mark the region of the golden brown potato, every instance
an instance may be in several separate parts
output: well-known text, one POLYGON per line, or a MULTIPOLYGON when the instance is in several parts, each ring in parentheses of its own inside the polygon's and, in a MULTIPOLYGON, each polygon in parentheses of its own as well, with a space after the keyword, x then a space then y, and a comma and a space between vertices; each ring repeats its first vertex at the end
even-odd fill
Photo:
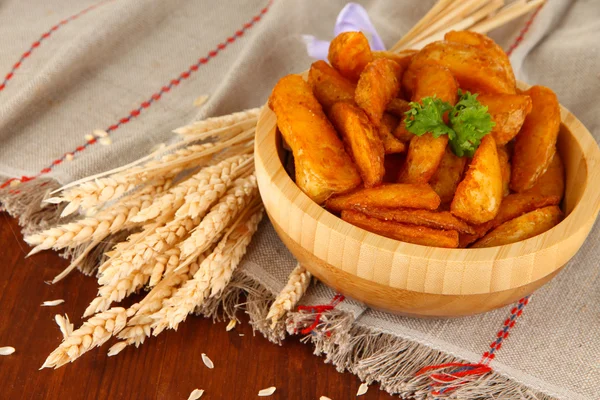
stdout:
POLYGON ((558 199, 555 204, 557 204, 563 199, 565 188, 565 174, 563 162, 559 153, 556 151, 546 172, 540 177, 532 188, 522 193, 527 194, 538 194, 542 196, 552 197, 558 199))
POLYGON ((395 130, 393 131, 393 135, 398 139, 403 142, 410 142, 413 138, 417 137, 415 135, 406 129, 406 127, 405 118, 402 118, 399 124, 395 130))
POLYGON ((327 113, 334 103, 341 101, 354 102, 354 97, 355 85, 347 79, 343 77, 340 73, 324 61, 320 60, 312 64, 308 76, 308 82, 312 89, 315 96, 327 113))
POLYGON ((430 184, 433 189, 440 197, 442 203, 450 203, 454 196, 457 187, 462 178, 465 167, 467 161, 467 157, 459 157, 454 154, 449 147, 447 147, 438 168, 430 180, 430 184))
POLYGON ((382 58, 387 58, 392 60, 396 62, 401 66, 404 72, 412 60, 412 58, 418 51, 416 50, 408 49, 396 53, 388 51, 373 51, 372 53, 373 59, 382 58))
POLYGON ((510 194, 510 187, 511 166, 509 160, 509 156, 508 152, 504 146, 498 146, 497 149, 499 162, 502 175, 503 196, 506 196, 510 194))
POLYGON ((361 208, 356 210, 368 216, 382 220, 391 221, 413 225, 424 226, 436 229, 449 230, 455 230, 461 233, 473 234, 475 231, 468 224, 452 215, 450 212, 446 211, 439 212, 435 211, 414 209, 396 209, 374 208, 361 208))
POLYGON ((366 65, 372 61, 373 57, 368 40, 362 32, 344 32, 335 37, 330 44, 328 56, 328 59, 332 66, 340 72, 345 77, 354 82, 358 81, 359 78, 366 65))
POLYGON ((397 97, 400 87, 400 78, 402 71, 400 65, 393 61, 385 58, 381 58, 375 60, 367 65, 361 75, 356 88, 355 95, 355 101, 366 113, 373 124, 377 127, 379 127, 382 116, 388 104, 393 99, 397 97))
POLYGON ((406 148, 405 144, 394 136, 392 132, 395 130, 398 125, 398 119, 394 116, 388 113, 384 113, 379 131, 384 146, 385 154, 391 154, 400 153, 404 152, 406 148))
POLYGON ((471 31, 451 31, 445 34, 444 39, 449 42, 463 43, 464 44, 473 46, 484 51, 489 54, 491 58, 497 61, 502 65, 507 81, 515 87, 516 82, 513 70, 507 55, 501 47, 494 41, 485 35, 483 34, 471 31))
POLYGON ((399 174, 398 182, 405 183, 427 183, 437 170, 444 155, 448 140, 448 135, 443 135, 435 139, 430 132, 422 136, 414 136, 410 142, 407 154, 407 158, 399 174))
POLYGON ((399 118, 404 119, 405 117, 405 112, 411 109, 409 102, 400 98, 394 98, 387 104, 386 111, 394 115, 399 118))
POLYGON ((416 81, 412 101, 421 102, 426 97, 435 97, 452 105, 456 104, 458 85, 451 72, 445 67, 440 65, 432 64, 422 66, 416 73, 416 81))
POLYGON ((278 126, 285 140, 291 148, 294 155, 297 185, 312 199, 319 204, 323 202, 333 194, 346 192, 360 185, 361 180, 357 170, 344 148, 333 127, 322 110, 309 85, 299 75, 288 75, 280 80, 274 88, 269 100, 269 107, 276 113, 278 126))
MULTIPOLYGON (((422 136, 418 136, 411 139, 406 162, 401 171, 398 182, 409 183, 425 183, 429 181, 437 170, 444 155, 448 141, 448 135, 443 135, 435 139, 432 134, 428 133, 422 136)), ((426 97, 436 97, 453 105, 456 103, 457 89, 456 81, 448 69, 439 65, 424 65, 417 73, 417 82, 413 96, 413 101, 420 102, 426 97)), ((397 130, 395 135, 402 135, 402 131, 397 130)), ((401 129, 406 130, 405 126, 401 129)))
POLYGON ((499 226, 474 244, 471 248, 479 248, 506 245, 531 238, 547 231, 558 224, 562 219, 563 214, 559 207, 555 206, 550 206, 544 208, 538 209, 511 220, 499 226))
POLYGON ((384 221, 370 217, 357 211, 351 210, 344 210, 341 215, 343 220, 361 228, 376 234, 404 242, 434 247, 456 248, 458 245, 458 232, 453 230, 438 230, 420 226, 406 225, 391 221, 384 221))
POLYGON ((540 176, 545 173, 556 150, 556 144, 561 120, 558 100, 554 92, 548 88, 541 86, 534 86, 524 93, 531 97, 532 103, 532 111, 526 118, 520 132, 516 137, 512 163, 511 189, 517 192, 521 192, 532 187, 540 176))
POLYGON ((476 151, 463 180, 459 183, 451 205, 451 212, 458 217, 473 224, 481 224, 491 220, 497 215, 503 198, 502 175, 495 141, 490 134, 483 137, 479 147, 476 151))
POLYGON ((384 146, 378 129, 372 126, 366 114, 358 107, 349 103, 340 102, 333 105, 329 114, 331 121, 336 129, 342 136, 348 152, 354 160, 366 188, 369 188, 381 184, 384 174, 384 146))
POLYGON ((447 67, 458 82, 460 87, 475 93, 504 93, 515 94, 514 83, 507 79, 504 68, 500 62, 476 47, 460 43, 453 42, 437 41, 426 46, 414 56, 410 65, 404 74, 402 84, 404 89, 409 93, 413 93, 416 83, 416 73, 423 66, 429 64, 439 64, 447 67))
POLYGON ((337 212, 344 210, 356 209, 357 207, 366 208, 376 207, 387 208, 411 208, 435 210, 440 204, 439 196, 426 184, 385 184, 378 187, 366 189, 359 189, 351 193, 345 194, 328 199, 325 205, 330 211, 337 212))
POLYGON ((476 98, 479 102, 488 107, 488 110, 495 124, 491 132, 498 146, 504 145, 514 138, 518 133, 522 126, 526 116, 531 112, 532 106, 531 98, 527 95, 513 94, 481 94, 476 98))

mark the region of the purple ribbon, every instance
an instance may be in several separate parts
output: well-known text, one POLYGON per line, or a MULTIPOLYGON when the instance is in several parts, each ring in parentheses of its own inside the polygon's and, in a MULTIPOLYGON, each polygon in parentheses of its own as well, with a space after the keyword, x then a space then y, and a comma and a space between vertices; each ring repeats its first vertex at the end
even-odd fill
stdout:
MULTIPOLYGON (((368 38, 370 46, 372 50, 385 50, 385 46, 382 40, 369 18, 367 11, 361 5, 354 3, 348 3, 341 11, 338 16, 334 28, 334 37, 343 32, 352 31, 361 31, 368 38)), ((306 45, 308 55, 314 59, 327 60, 328 51, 330 42, 318 39, 311 35, 301 35, 306 45)))

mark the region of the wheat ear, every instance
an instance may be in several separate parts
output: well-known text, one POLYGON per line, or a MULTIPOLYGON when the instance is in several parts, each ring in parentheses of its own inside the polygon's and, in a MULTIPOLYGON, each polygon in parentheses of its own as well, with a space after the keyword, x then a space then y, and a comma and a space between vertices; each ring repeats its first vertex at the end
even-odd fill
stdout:
POLYGON ((183 205, 186 196, 193 194, 205 199, 204 202, 210 204, 223 195, 226 189, 237 176, 240 166, 251 158, 246 155, 230 157, 229 158, 213 166, 206 167, 188 179, 172 188, 162 196, 155 200, 152 204, 147 207, 142 209, 133 219, 133 221, 140 222, 156 218, 162 215, 166 215, 172 211, 177 210, 183 205))
POLYGON ((125 327, 128 316, 132 315, 136 311, 132 309, 127 310, 121 307, 116 307, 94 316, 84 323, 81 327, 76 330, 71 332, 63 341, 48 357, 40 369, 45 368, 57 368, 69 362, 72 362, 91 349, 100 346, 125 327))
POLYGON ((241 218, 233 225, 229 233, 225 234, 211 254, 202 261, 192 279, 187 281, 173 296, 164 301, 162 308, 151 316, 155 320, 152 326, 154 335, 157 335, 167 327, 174 329, 198 306, 202 304, 209 296, 217 294, 229 281, 233 272, 241 260, 255 232, 262 217, 263 212, 262 207, 256 207, 243 214, 241 218), (216 282, 217 287, 213 286, 216 282))
POLYGON ((227 191, 227 193, 209 212, 202 220, 200 224, 184 242, 179 245, 182 251, 182 256, 193 260, 200 254, 207 250, 209 246, 217 240, 222 232, 242 211, 257 195, 257 187, 255 175, 252 175, 246 178, 241 178, 235 181, 233 187, 227 191))
POLYGON ((285 316, 287 312, 291 311, 305 293, 311 281, 311 273, 299 264, 298 264, 289 276, 287 284, 277 296, 270 308, 266 318, 267 320, 271 320, 271 327, 274 328, 279 320, 285 316))
POLYGON ((165 155, 158 160, 151 161, 141 166, 135 166, 109 176, 84 182, 77 186, 64 190, 60 197, 46 200, 47 202, 54 203, 66 201, 70 202, 60 215, 65 216, 71 214, 81 208, 88 209, 117 198, 136 187, 152 179, 167 179, 175 176, 184 169, 192 164, 197 165, 198 158, 210 157, 210 149, 214 147, 214 143, 188 146, 173 153, 165 155), (186 161, 166 170, 156 168, 168 164, 172 164, 180 159, 186 161))
MULTIPOLYGON (((228 115, 210 118, 190 124, 186 126, 175 129, 174 132, 183 135, 196 134, 200 134, 217 130, 220 130, 224 128, 230 128, 244 126, 243 122, 248 122, 255 125, 257 117, 260 114, 261 108, 253 108, 255 109, 250 109, 228 115)), ((243 130, 249 128, 250 126, 241 129, 243 130)))

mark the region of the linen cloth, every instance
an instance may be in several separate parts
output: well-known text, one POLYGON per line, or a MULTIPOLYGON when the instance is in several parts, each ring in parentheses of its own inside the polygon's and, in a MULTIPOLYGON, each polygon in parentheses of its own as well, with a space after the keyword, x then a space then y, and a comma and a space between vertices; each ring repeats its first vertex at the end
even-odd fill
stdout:
MULTIPOLYGON (((304 71, 311 63, 300 35, 309 34, 325 40, 331 39, 336 17, 345 1, 222 1, 144 0, 74 1, 70 0, 34 1, 5 0, 0 3, 0 73, 9 75, 0 84, 0 185, 10 178, 21 178, 28 183, 13 187, 7 184, 0 191, 0 200, 9 211, 19 211, 12 199, 19 196, 20 187, 32 187, 49 179, 64 183, 133 161, 149 152, 155 145, 175 139, 170 131, 193 120, 263 105, 275 83, 282 75, 304 71), (99 128, 109 131, 112 145, 88 144, 83 136, 99 128), (192 107, 194 98, 209 94, 209 101, 199 109, 192 107), (75 153, 72 162, 64 158, 66 153, 75 153)), ((535 293, 523 312, 490 366, 515 388, 507 398, 549 397, 563 399, 600 399, 600 355, 598 333, 600 329, 599 227, 597 223, 579 253, 554 280, 535 293)), ((526 16, 490 34, 506 49, 512 49, 511 59, 518 80, 549 86, 557 92, 560 102, 573 112, 600 141, 600 114, 596 111, 600 100, 600 3, 596 0, 549 0, 536 17, 526 16)), ((470 362, 478 362, 511 312, 511 307, 468 318, 423 320, 400 317, 372 310, 348 298, 335 308, 354 317, 352 326, 383 334, 470 362)), ((268 222, 263 222, 243 265, 243 270, 275 295, 281 290, 296 263, 279 240, 268 222)), ((412 1, 361 1, 386 45, 390 47, 434 4, 434 0, 412 1)), ((328 304, 336 293, 319 283, 311 288, 303 300, 305 304, 328 304)), ((415 371, 399 367, 393 378, 407 384, 383 387, 389 390, 407 394, 415 371)), ((481 391, 482 384, 462 398, 498 398, 498 390, 481 391)), ((369 375, 366 371, 360 377, 369 380, 385 378, 384 374, 369 375)))

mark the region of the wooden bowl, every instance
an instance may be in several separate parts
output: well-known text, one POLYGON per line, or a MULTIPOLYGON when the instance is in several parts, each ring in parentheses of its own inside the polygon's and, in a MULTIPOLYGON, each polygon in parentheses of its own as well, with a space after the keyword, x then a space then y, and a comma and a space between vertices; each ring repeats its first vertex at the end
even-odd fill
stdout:
POLYGON ((592 227, 600 208, 600 150, 590 133, 574 115, 561 106, 562 123, 558 141, 558 149, 564 162, 566 171, 566 191, 562 206, 566 218, 554 228, 531 239, 508 245, 478 249, 451 249, 435 248, 401 242, 374 234, 352 225, 330 213, 314 202, 300 190, 288 175, 282 164, 283 151, 280 136, 276 128, 276 115, 265 105, 258 122, 255 145, 255 166, 261 196, 270 219, 280 238, 299 262, 321 281, 343 294, 363 302, 374 308, 416 317, 455 317, 485 312, 514 302, 531 293, 553 278, 581 247, 592 227))

